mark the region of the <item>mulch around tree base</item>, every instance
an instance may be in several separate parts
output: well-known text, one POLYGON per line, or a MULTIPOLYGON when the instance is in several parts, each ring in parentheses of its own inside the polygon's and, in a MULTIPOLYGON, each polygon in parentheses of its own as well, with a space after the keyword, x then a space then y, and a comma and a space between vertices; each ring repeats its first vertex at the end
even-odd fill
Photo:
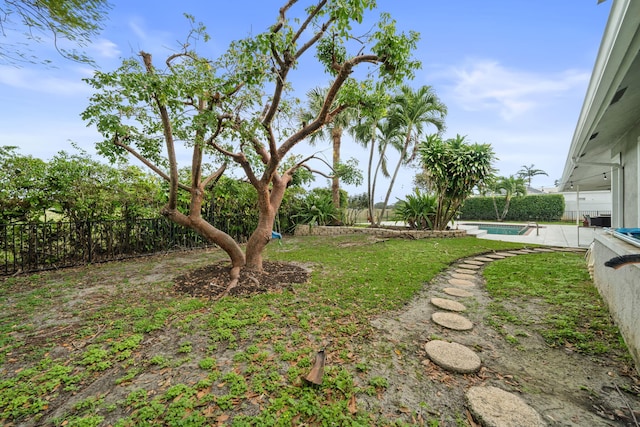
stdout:
MULTIPOLYGON (((310 274, 309 270, 296 264, 279 262, 263 262, 263 272, 245 269, 241 270, 238 285, 228 293, 232 296, 247 296, 262 293, 279 291, 288 284, 297 283, 305 283, 309 278, 310 274)), ((197 269, 175 278, 175 291, 197 297, 218 298, 226 289, 230 280, 229 272, 231 267, 226 261, 197 269)))

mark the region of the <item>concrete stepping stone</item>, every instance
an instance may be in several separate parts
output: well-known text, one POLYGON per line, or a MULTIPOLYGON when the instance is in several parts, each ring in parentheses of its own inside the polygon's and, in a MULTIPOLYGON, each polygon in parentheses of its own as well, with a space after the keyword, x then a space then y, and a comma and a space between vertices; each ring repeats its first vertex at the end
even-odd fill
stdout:
POLYGON ((454 271, 457 273, 462 274, 466 274, 471 275, 476 274, 476 272, 475 270, 460 268, 458 268, 454 271))
POLYGON ((486 257, 487 256, 479 256, 481 257, 476 257, 473 259, 479 261, 484 262, 490 262, 494 261, 494 259, 486 257))
POLYGON ((497 255, 499 255, 507 257, 512 257, 517 256, 517 254, 509 252, 498 252, 497 255))
POLYGON ((433 297, 430 301, 435 306, 442 309, 450 311, 461 312, 466 311, 466 307, 462 304, 456 301, 444 298, 433 297))
POLYGON ((494 260, 499 259, 504 259, 505 257, 501 255, 495 254, 489 254, 485 256, 488 258, 490 258, 494 260))
POLYGON ((449 295, 453 296, 462 297, 469 297, 473 296, 473 293, 467 291, 459 288, 444 288, 443 291, 449 295))
POLYGON ((535 248, 534 251, 537 252, 549 253, 554 252, 553 250, 546 248, 535 248))
POLYGON ((480 358, 474 351, 463 345, 453 342, 448 342, 440 340, 433 340, 426 343, 424 347, 429 358, 437 365, 447 370, 458 373, 472 373, 478 371, 481 366, 481 362, 480 358))
POLYGON ((472 322, 466 318, 460 315, 455 313, 443 312, 436 312, 432 314, 432 321, 437 324, 446 328, 459 331, 464 331, 471 330, 473 326, 472 322))
POLYGON ((481 268, 481 266, 473 264, 463 263, 465 264, 459 264, 458 267, 461 268, 475 270, 477 270, 481 268))
POLYGON ((464 264, 469 264, 474 265, 481 266, 485 264, 485 262, 474 260, 476 259, 471 259, 473 260, 466 260, 465 259, 464 264))
POLYGON ((473 281, 463 279, 451 278, 453 279, 449 279, 448 283, 451 285, 455 286, 472 287, 476 285, 472 282, 473 281))
POLYGON ((523 401, 519 396, 505 391, 496 387, 488 386, 473 386, 466 392, 465 396, 469 406, 470 411, 476 420, 484 427, 508 427, 512 426, 525 427, 542 427, 547 425, 539 414, 530 406, 523 401))
POLYGON ((475 274, 468 274, 452 273, 451 275, 453 278, 471 281, 475 280, 476 278, 475 274))

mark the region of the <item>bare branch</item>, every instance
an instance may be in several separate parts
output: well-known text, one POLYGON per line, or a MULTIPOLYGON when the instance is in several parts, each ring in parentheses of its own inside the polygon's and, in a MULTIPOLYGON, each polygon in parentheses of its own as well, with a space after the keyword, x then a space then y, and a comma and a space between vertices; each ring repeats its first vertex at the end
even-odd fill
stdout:
MULTIPOLYGON (((141 162, 146 166, 152 170, 163 179, 168 182, 172 180, 165 172, 160 169, 153 163, 139 153, 131 147, 123 143, 118 135, 115 135, 113 139, 113 143, 118 146, 124 149, 141 162)), ((187 186, 182 184, 178 184, 179 188, 186 191, 190 191, 190 188, 187 186)))
POLYGON ((203 180, 202 184, 203 188, 207 188, 213 184, 218 181, 223 174, 226 169, 228 163, 224 163, 221 167, 203 180))

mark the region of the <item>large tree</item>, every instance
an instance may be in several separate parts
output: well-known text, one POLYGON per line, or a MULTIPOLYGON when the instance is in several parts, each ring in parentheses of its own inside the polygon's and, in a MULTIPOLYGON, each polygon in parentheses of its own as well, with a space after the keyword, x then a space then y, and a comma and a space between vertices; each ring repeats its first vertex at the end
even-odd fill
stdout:
POLYGON ((14 65, 21 62, 47 62, 51 61, 32 54, 28 42, 39 43, 46 39, 50 39, 59 53, 66 58, 82 62, 91 62, 90 58, 82 51, 102 29, 102 23, 111 7, 107 0, 5 0, 0 2, 0 61, 14 65), (70 44, 71 48, 64 46, 70 44))
MULTIPOLYGON (((283 169, 283 162, 292 149, 345 110, 361 103, 361 88, 371 83, 356 80, 356 75, 365 75, 364 79, 378 79, 393 87, 409 77, 420 64, 410 57, 418 39, 418 33, 401 34, 396 31, 395 23, 388 14, 383 14, 366 37, 353 37, 350 33, 354 24, 363 21, 365 11, 374 8, 374 0, 320 0, 311 4, 289 0, 280 9, 275 23, 263 33, 231 43, 226 53, 215 59, 204 58, 190 48, 193 40, 188 40, 181 51, 171 54, 158 68, 149 53, 141 52, 139 59, 127 59, 118 70, 108 73, 97 72, 88 82, 97 90, 83 116, 103 134, 104 140, 96 145, 99 151, 113 159, 127 155, 134 156, 170 184, 168 202, 161 212, 170 220, 194 230, 227 252, 231 261, 231 278, 228 289, 236 285, 241 268, 262 270, 262 252, 270 240, 273 223, 286 189, 296 171, 303 167, 312 156, 283 169), (222 175, 230 162, 238 165, 257 192, 259 216, 257 227, 248 240, 245 253, 230 236, 205 221, 201 215, 203 197, 208 188, 222 175), (315 48, 317 57, 331 79, 323 105, 313 119, 297 128, 283 128, 281 124, 291 122, 294 103, 290 73, 300 70, 301 58, 315 48), (177 145, 182 143, 191 149, 191 176, 188 182, 179 180, 177 145), (190 194, 189 212, 185 214, 177 210, 176 201, 180 190, 190 194), (204 157, 218 162, 219 168, 212 174, 204 175, 202 167, 204 157), (363 73, 353 73, 357 68, 370 68, 363 73)), ((207 36, 202 25, 193 27, 192 36, 207 36)))
POLYGON ((465 142, 465 137, 458 135, 454 138, 443 140, 440 135, 434 134, 428 136, 420 145, 419 149, 423 167, 428 175, 438 198, 437 209, 434 221, 433 228, 437 230, 444 230, 457 213, 464 202, 476 186, 481 186, 485 180, 493 175, 494 171, 492 164, 495 158, 492 148, 489 144, 469 144, 465 142))

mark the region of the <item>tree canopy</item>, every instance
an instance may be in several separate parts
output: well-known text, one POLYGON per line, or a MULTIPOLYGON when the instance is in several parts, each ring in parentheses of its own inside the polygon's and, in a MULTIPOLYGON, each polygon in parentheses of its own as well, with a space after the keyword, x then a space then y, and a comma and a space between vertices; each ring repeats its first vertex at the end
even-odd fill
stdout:
POLYGON ((494 152, 489 144, 467 144, 464 136, 458 135, 454 138, 443 140, 439 134, 429 135, 420 145, 419 150, 421 156, 423 167, 427 173, 438 198, 436 214, 434 220, 433 228, 437 230, 443 230, 458 212, 467 197, 471 194, 474 187, 481 185, 485 180, 493 175, 494 171, 492 164, 495 159, 494 152))
POLYGON ((418 40, 417 32, 399 33, 391 16, 384 13, 365 36, 352 34, 353 26, 363 21, 366 12, 376 7, 373 0, 323 0, 308 2, 290 0, 279 9, 275 23, 264 32, 231 43, 227 51, 217 58, 205 58, 192 49, 194 39, 209 40, 205 28, 191 17, 192 31, 179 51, 170 54, 158 65, 149 53, 142 51, 138 58, 126 59, 118 70, 98 73, 87 81, 96 91, 83 115, 86 120, 97 127, 105 138, 97 144, 98 151, 113 160, 131 154, 169 184, 169 197, 162 214, 179 224, 192 228, 227 252, 232 262, 230 287, 234 285, 241 268, 262 269, 262 251, 270 239, 274 219, 287 187, 298 169, 307 167, 314 155, 285 166, 287 157, 295 146, 319 130, 344 110, 362 103, 364 90, 379 81, 391 88, 412 77, 420 63, 411 57, 418 40), (230 236, 205 222, 200 215, 203 194, 216 182, 230 164, 237 165, 257 192, 259 215, 258 226, 247 243, 246 254, 230 236), (324 102, 314 118, 300 126, 291 126, 298 100, 289 75, 298 72, 302 57, 314 52, 329 81, 324 102), (184 145, 192 151, 189 182, 180 182, 177 145, 184 145), (177 198, 180 191, 189 192, 191 202, 188 215, 177 210, 177 198), (203 174, 204 157, 218 165, 213 173, 203 174))

